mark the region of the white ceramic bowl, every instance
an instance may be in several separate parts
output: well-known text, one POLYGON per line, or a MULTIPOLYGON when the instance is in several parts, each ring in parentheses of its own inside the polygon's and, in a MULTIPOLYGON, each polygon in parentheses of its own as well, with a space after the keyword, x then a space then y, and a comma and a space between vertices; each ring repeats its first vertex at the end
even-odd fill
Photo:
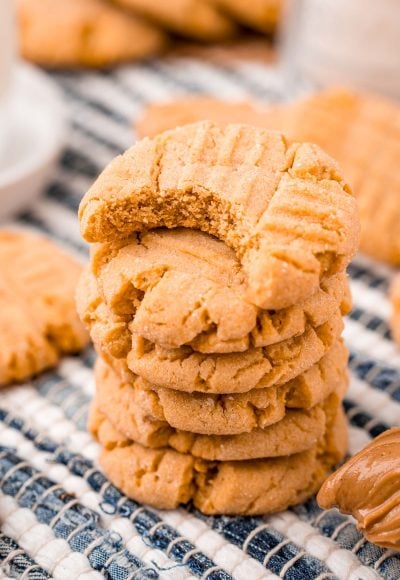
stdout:
POLYGON ((66 129, 64 109, 61 94, 56 86, 44 73, 29 65, 21 63, 17 65, 10 109, 10 120, 7 140, 0 159, 0 219, 7 218, 19 211, 28 207, 41 192, 48 181, 54 174, 57 162, 64 142, 66 129))

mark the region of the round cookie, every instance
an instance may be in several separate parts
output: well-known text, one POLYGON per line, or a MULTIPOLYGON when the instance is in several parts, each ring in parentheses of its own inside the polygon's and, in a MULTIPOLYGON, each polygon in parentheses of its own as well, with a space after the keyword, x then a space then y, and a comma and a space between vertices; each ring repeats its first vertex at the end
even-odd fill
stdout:
POLYGON ((273 457, 281 457, 301 452, 313 447, 325 431, 326 418, 322 408, 318 406, 308 411, 293 410, 288 412, 282 420, 263 430, 256 429, 249 433, 233 435, 203 435, 174 430, 165 423, 159 426, 144 416, 139 407, 131 403, 129 416, 117 414, 114 409, 108 409, 106 414, 102 412, 103 408, 99 404, 96 395, 95 404, 89 423, 90 430, 95 432, 97 428, 96 413, 98 408, 117 430, 122 429, 124 436, 144 446, 153 448, 168 447, 182 453, 189 453, 195 457, 207 460, 227 461, 246 460, 273 457))
POLYGON ((191 454, 179 453, 169 448, 151 449, 129 440, 115 430, 104 418, 100 417, 95 435, 103 447, 100 457, 100 463, 108 478, 128 496, 138 501, 162 509, 172 509, 191 500, 198 509, 207 514, 253 515, 272 513, 302 502, 316 492, 332 467, 342 459, 347 449, 347 427, 343 411, 339 408, 330 417, 325 435, 315 447, 307 451, 287 457, 242 461, 210 462, 194 458, 191 454))
POLYGON ((84 322, 90 329, 90 334, 96 348, 107 360, 111 357, 122 359, 133 373, 140 376, 154 385, 189 392, 195 391, 222 394, 247 392, 253 389, 283 384, 299 375, 320 360, 332 346, 343 330, 343 321, 339 309, 330 320, 315 328, 308 324, 305 331, 302 335, 262 348, 251 348, 242 353, 210 354, 199 353, 187 346, 174 349, 165 349, 131 333, 126 331, 126 317, 114 315, 106 305, 99 298, 94 278, 84 276, 78 290, 78 309, 82 315, 82 298, 90 305, 85 311, 84 322))
POLYGON ((137 127, 142 138, 147 134, 151 136, 184 123, 190 123, 209 118, 216 123, 250 123, 256 126, 283 131, 289 139, 314 142, 324 149, 338 161, 358 200, 361 220, 361 250, 370 256, 396 265, 400 265, 400 238, 398 226, 400 219, 398 199, 400 188, 397 173, 392 170, 400 156, 400 109, 398 103, 380 96, 355 93, 343 88, 333 88, 307 96, 300 101, 282 106, 260 108, 250 102, 234 103, 209 98, 207 103, 203 105, 202 98, 180 99, 169 103, 152 104, 144 113, 142 119, 138 121, 137 127))
POLYGON ((81 232, 88 242, 101 242, 120 239, 141 231, 163 227, 187 227, 207 232, 222 240, 235 251, 246 276, 247 300, 263 309, 278 309, 287 307, 307 298, 317 290, 322 278, 344 270, 357 248, 359 227, 356 202, 343 180, 335 163, 316 146, 308 144, 288 144, 282 134, 244 125, 219 126, 209 122, 201 122, 164 133, 152 139, 144 139, 109 164, 82 200, 80 207, 81 232))
POLYGON ((205 355, 194 351, 187 347, 171 350, 163 349, 150 343, 139 337, 132 337, 132 348, 126 357, 127 365, 131 371, 155 385, 188 392, 194 391, 223 394, 248 392, 253 389, 283 384, 307 370, 322 358, 338 338, 343 328, 342 318, 339 311, 333 318, 316 329, 308 327, 303 335, 263 348, 253 348, 243 353, 205 355))
POLYGON ((334 391, 342 397, 347 387, 348 379, 346 366, 348 354, 344 344, 339 341, 332 348, 319 362, 297 378, 282 386, 257 389, 244 394, 228 395, 214 395, 199 393, 187 393, 165 388, 157 388, 132 373, 127 376, 126 371, 116 359, 112 361, 113 368, 119 372, 116 378, 108 365, 100 360, 96 364, 97 402, 100 409, 107 415, 107 409, 114 409, 122 418, 132 405, 141 408, 143 414, 161 429, 166 425, 179 430, 208 435, 232 435, 249 432, 255 429, 263 429, 283 419, 287 409, 309 409, 321 403, 334 391))
MULTIPOLYGON (((128 342, 131 333, 168 349, 187 345, 202 353, 228 353, 246 351, 250 346, 263 347, 303 334, 308 323, 317 327, 332 317, 340 305, 343 315, 349 312, 351 304, 349 289, 345 274, 341 273, 322 280, 316 292, 303 302, 278 311, 261 310, 246 300, 246 284, 240 265, 231 249, 211 236, 193 230, 177 229, 173 230, 154 230, 124 244, 96 244, 91 253, 91 266, 100 294, 114 314, 128 317, 126 335, 128 342)), ((87 316, 88 300, 86 290, 78 293, 80 308, 84 320, 87 316)))
POLYGON ((252 28, 265 33, 270 33, 275 30, 279 21, 283 5, 283 0, 213 0, 217 5, 233 18, 247 27, 252 28))
POLYGON ((1 230, 0 236, 0 385, 29 378, 41 371, 55 365, 62 354, 78 352, 88 343, 88 336, 76 313, 74 296, 76 284, 81 273, 81 266, 49 241, 41 237, 26 233, 1 230))
POLYGON ((169 0, 168 2, 157 0, 115 0, 115 3, 140 15, 162 27, 167 29, 176 34, 201 41, 215 41, 227 39, 232 36, 236 31, 236 27, 232 21, 220 11, 213 2, 201 0, 169 0))
POLYGON ((390 321, 390 325, 392 334, 395 341, 400 345, 400 273, 394 279, 391 285, 390 292, 390 298, 392 306, 392 313, 390 321))
POLYGON ((97 67, 110 65, 123 61, 151 56, 159 51, 165 43, 165 37, 162 32, 136 17, 118 9, 106 0, 17 0, 17 11, 21 52, 24 57, 43 66, 53 67, 90 66, 97 67))
POLYGON ((104 368, 104 363, 100 363, 96 376, 96 395, 95 406, 112 424, 115 428, 129 438, 147 447, 159 447, 168 446, 178 451, 191 454, 204 459, 221 461, 232 460, 252 459, 290 455, 303 451, 312 447, 325 431, 326 423, 325 407, 338 405, 341 399, 337 393, 333 393, 323 403, 308 410, 288 410, 281 420, 263 429, 257 428, 247 433, 241 433, 234 435, 204 435, 173 429, 166 421, 153 420, 134 398, 129 398, 129 391, 110 367, 104 368))

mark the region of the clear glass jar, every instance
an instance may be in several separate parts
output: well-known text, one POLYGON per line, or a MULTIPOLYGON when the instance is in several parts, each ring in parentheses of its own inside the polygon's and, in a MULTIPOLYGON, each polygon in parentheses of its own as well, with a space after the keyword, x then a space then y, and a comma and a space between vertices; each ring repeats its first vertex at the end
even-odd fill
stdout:
POLYGON ((330 85, 348 85, 400 98, 400 0, 287 0, 286 10, 281 32, 281 64, 287 80, 295 85, 319 87, 330 85))

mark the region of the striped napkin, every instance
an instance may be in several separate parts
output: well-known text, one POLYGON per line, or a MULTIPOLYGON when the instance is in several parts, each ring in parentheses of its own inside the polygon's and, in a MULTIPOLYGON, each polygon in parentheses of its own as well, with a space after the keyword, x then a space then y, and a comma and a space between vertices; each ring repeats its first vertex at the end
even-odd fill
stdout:
MULTIPOLYGON (((85 429, 88 408, 94 389, 92 367, 96 355, 90 348, 79 357, 65 358, 57 369, 23 385, 0 392, 0 578, 84 580, 106 579, 160 579, 256 580, 276 578, 291 580, 377 579, 400 580, 400 555, 371 545, 358 532, 351 517, 319 509, 315 500, 271 517, 205 517, 190 507, 168 512, 157 511, 127 498, 107 480, 95 463, 99 448, 85 429)), ((76 214, 81 196, 108 161, 134 141, 132 122, 147 102, 204 92, 223 98, 244 98, 248 96, 267 102, 278 102, 288 97, 276 70, 263 63, 216 64, 189 58, 170 58, 121 68, 112 72, 52 73, 65 96, 70 123, 67 144, 54 179, 39 201, 16 219, 17 225, 46 233, 85 261, 89 251, 81 239, 76 214)), ((351 351, 351 386, 345 401, 351 436, 351 453, 356 451, 384 430, 400 421, 400 352, 392 342, 387 322, 390 310, 386 292, 393 270, 360 257, 349 267, 355 307, 346 323, 345 337, 351 351)))

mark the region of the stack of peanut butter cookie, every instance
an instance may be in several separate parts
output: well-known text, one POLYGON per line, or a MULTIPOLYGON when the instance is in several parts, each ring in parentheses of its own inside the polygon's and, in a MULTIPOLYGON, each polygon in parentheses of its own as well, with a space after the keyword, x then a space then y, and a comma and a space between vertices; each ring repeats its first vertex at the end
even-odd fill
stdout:
POLYGON ((89 427, 102 446, 100 462, 110 479, 130 497, 165 509, 190 501, 204 513, 249 514, 270 513, 304 500, 317 490, 330 469, 344 456, 348 439, 341 403, 347 384, 347 353, 341 339, 342 317, 351 308, 345 269, 358 246, 359 228, 356 202, 333 160, 315 145, 290 143, 279 133, 244 125, 221 126, 203 121, 141 140, 107 167, 83 199, 80 209, 82 234, 91 244, 91 262, 81 279, 78 291, 78 308, 100 355, 96 367, 96 391, 89 427))

